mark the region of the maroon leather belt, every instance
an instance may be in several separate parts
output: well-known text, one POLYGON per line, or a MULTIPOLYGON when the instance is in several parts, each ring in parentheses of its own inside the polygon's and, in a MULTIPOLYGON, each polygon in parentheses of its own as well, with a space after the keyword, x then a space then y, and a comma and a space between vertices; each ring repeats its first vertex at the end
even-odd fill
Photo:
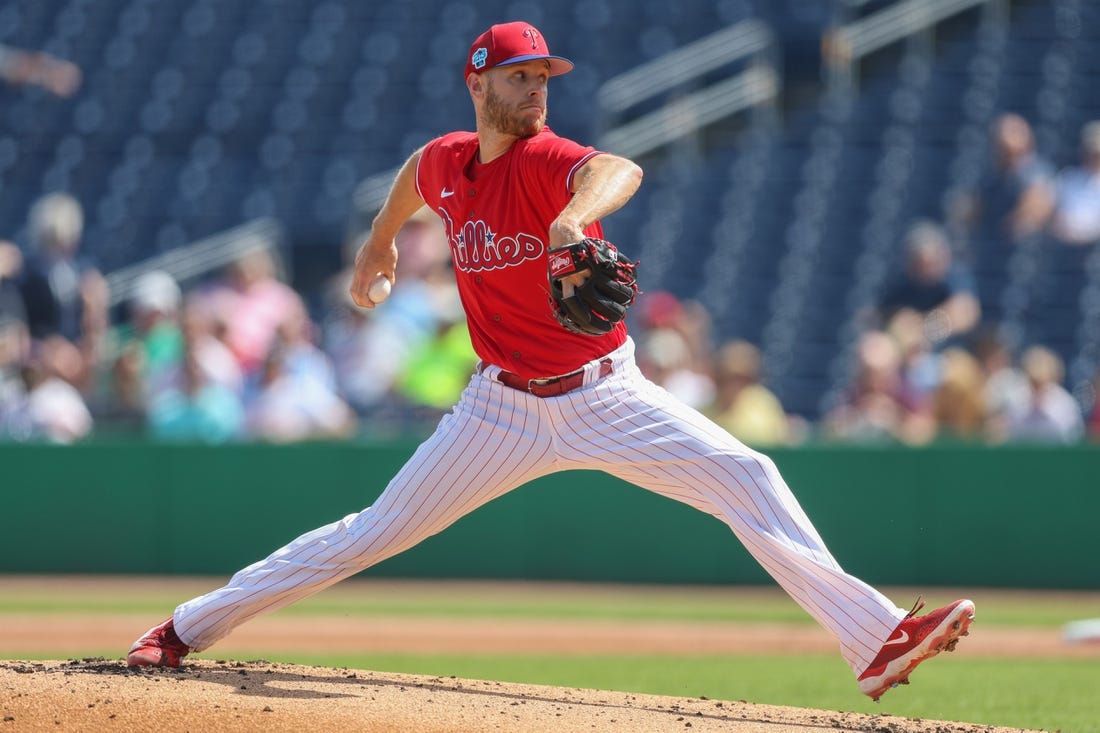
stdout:
MULTIPOLYGON (((525 379, 513 373, 502 370, 497 376, 497 380, 510 388, 529 393, 541 398, 563 395, 580 387, 584 384, 584 369, 566 375, 550 378, 525 379)), ((610 375, 613 371, 612 359, 604 359, 599 362, 599 371, 597 375, 601 378, 610 375)))

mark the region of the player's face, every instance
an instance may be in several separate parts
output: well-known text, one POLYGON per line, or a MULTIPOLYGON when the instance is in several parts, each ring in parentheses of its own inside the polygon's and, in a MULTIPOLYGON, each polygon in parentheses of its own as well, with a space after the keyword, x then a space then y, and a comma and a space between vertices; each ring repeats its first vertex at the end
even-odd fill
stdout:
POLYGON ((491 69, 486 75, 486 92, 484 104, 484 117, 487 123, 499 132, 518 137, 530 137, 540 132, 545 123, 547 110, 547 84, 549 77, 548 64, 544 61, 533 61, 491 69))

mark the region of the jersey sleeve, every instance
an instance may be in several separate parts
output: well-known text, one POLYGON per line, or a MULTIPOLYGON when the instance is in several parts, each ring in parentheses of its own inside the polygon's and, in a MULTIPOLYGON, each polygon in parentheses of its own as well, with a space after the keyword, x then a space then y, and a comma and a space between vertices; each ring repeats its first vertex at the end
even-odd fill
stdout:
POLYGON ((546 180, 551 190, 555 195, 570 196, 576 172, 589 160, 602 152, 590 146, 584 146, 565 138, 552 134, 539 135, 538 144, 540 156, 525 156, 525 180, 546 180))

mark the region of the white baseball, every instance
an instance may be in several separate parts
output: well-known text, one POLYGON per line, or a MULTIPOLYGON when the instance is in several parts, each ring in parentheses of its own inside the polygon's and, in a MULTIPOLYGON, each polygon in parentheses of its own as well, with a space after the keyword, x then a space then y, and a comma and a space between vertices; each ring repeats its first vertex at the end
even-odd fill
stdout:
POLYGON ((386 276, 379 274, 370 284, 367 291, 368 298, 375 304, 380 304, 390 295, 392 285, 386 276))

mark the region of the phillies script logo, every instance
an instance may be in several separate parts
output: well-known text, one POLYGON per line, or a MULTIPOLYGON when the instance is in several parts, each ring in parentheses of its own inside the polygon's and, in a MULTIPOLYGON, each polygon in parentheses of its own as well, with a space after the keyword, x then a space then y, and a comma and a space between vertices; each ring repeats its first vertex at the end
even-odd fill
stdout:
POLYGON ((540 259, 545 253, 545 247, 542 241, 533 235, 519 233, 511 237, 501 236, 491 230, 483 220, 467 221, 459 230, 443 208, 439 211, 444 222, 452 250, 455 267, 462 272, 474 272, 499 269, 520 264, 525 261, 540 259))

